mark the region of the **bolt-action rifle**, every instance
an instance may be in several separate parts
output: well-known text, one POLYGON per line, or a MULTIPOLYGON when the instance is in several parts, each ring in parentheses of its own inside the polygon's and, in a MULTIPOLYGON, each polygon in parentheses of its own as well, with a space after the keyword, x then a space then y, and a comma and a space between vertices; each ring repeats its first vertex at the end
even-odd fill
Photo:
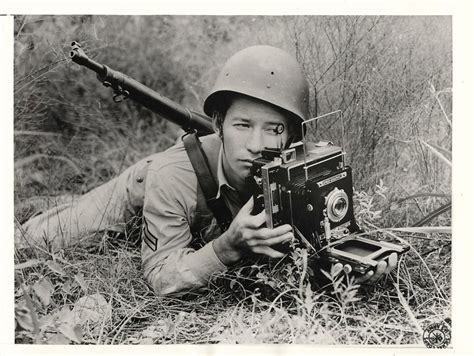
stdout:
POLYGON ((129 98, 135 101, 161 116, 180 126, 184 130, 188 132, 193 130, 197 131, 198 135, 206 135, 214 132, 211 120, 208 116, 192 111, 185 107, 161 95, 157 92, 130 77, 103 64, 96 62, 88 57, 78 42, 72 42, 71 47, 70 58, 76 63, 84 66, 97 73, 97 78, 104 86, 112 88, 114 94, 113 98, 114 102, 119 102, 129 98))

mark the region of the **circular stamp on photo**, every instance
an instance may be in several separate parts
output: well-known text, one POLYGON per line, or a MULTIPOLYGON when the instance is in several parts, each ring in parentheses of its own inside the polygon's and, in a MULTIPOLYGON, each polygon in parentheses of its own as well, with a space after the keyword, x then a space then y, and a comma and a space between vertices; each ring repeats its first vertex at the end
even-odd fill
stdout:
POLYGON ((446 348, 450 344, 451 338, 451 329, 448 324, 444 322, 434 323, 429 325, 424 329, 423 336, 423 342, 427 348, 446 348))

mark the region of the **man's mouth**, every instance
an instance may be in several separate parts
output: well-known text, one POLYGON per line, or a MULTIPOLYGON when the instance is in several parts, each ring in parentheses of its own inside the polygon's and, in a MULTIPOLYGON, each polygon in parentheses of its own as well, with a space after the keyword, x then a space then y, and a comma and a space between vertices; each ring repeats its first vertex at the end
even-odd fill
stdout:
POLYGON ((243 159, 239 161, 243 162, 243 164, 250 167, 251 165, 252 167, 253 161, 254 160, 248 159, 243 159))

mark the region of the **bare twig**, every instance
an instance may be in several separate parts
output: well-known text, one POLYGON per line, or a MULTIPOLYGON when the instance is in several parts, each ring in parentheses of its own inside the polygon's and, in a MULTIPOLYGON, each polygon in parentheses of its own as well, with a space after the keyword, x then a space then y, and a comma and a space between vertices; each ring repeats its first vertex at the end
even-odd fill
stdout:
POLYGON ((432 154, 433 153, 445 163, 451 167, 452 165, 450 160, 449 160, 443 155, 435 148, 429 144, 424 141, 420 139, 419 141, 424 145, 431 150, 432 154))
POLYGON ((63 156, 50 155, 44 154, 34 154, 29 156, 22 159, 16 161, 14 164, 15 169, 18 169, 33 162, 34 161, 42 158, 59 160, 65 162, 75 170, 77 174, 81 174, 81 169, 70 159, 63 156))
POLYGON ((49 132, 33 131, 25 130, 15 130, 14 132, 14 136, 24 135, 29 136, 61 136, 63 135, 59 133, 49 132))
MULTIPOLYGON (((419 336, 423 335, 423 330, 421 326, 415 316, 408 303, 403 295, 400 290, 399 286, 399 282, 400 278, 399 273, 400 268, 397 268, 397 283, 395 283, 395 285, 397 292, 398 297, 401 303, 411 320, 413 324, 416 328, 419 334, 419 336)), ((399 267, 400 266, 401 260, 401 258, 398 263, 399 267)))
POLYGON ((417 256, 425 267, 428 272, 429 275, 436 290, 441 298, 446 299, 446 297, 442 291, 440 289, 430 269, 418 251, 409 243, 405 240, 399 237, 393 233, 388 230, 390 229, 385 229, 379 228, 371 223, 367 222, 367 224, 371 225, 373 228, 381 232, 384 232, 391 236, 404 244, 408 245, 410 248, 417 256))
MULTIPOLYGON (((451 121, 448 116, 439 98, 439 93, 441 92, 437 92, 434 86, 431 82, 429 82, 430 86, 430 92, 432 93, 436 100, 438 104, 439 105, 445 119, 449 126, 452 127, 452 125, 451 121)), ((444 92, 447 90, 443 91, 444 92)))
POLYGON ((447 198, 451 196, 447 194, 437 193, 417 193, 419 194, 414 194, 401 198, 400 198, 393 202, 391 203, 401 203, 407 200, 417 198, 421 198, 425 197, 428 198, 432 197, 439 198, 447 198))
POLYGON ((383 230, 387 230, 412 233, 444 233, 451 234, 451 227, 449 226, 440 226, 436 227, 428 226, 430 227, 425 227, 419 226, 421 227, 414 227, 392 228, 387 228, 383 230))

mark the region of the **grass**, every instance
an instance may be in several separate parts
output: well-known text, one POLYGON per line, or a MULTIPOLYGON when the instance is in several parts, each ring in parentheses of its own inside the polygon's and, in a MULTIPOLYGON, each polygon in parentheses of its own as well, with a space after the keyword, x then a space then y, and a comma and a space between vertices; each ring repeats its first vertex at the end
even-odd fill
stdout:
POLYGON ((46 254, 42 251, 16 251, 15 292, 17 322, 16 343, 143 344, 208 343, 301 343, 359 345, 382 344, 421 344, 422 329, 429 324, 450 318, 451 272, 451 243, 449 234, 393 232, 375 227, 366 217, 373 215, 359 208, 358 216, 367 227, 372 226, 371 234, 380 238, 402 239, 412 249, 400 259, 397 270, 373 287, 359 287, 346 278, 333 277, 332 285, 326 289, 312 290, 308 281, 308 270, 304 266, 304 251, 295 252, 286 263, 250 267, 238 267, 215 278, 202 293, 173 298, 155 296, 141 275, 140 250, 133 241, 116 235, 94 236, 86 245, 71 247, 54 254, 46 254), (38 287, 45 284, 50 287, 38 287))

